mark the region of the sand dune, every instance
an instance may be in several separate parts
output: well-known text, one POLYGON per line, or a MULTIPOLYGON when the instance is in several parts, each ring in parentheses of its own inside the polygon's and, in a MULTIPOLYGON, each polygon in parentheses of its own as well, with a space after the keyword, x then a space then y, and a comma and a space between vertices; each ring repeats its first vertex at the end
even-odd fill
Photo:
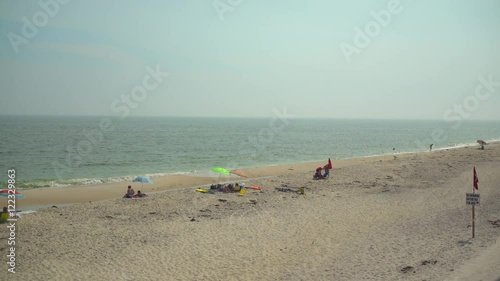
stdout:
MULTIPOLYGON (((7 275, 5 262, 0 279, 5 280, 493 280, 498 277, 498 259, 500 252, 497 241, 500 229, 494 222, 500 219, 500 173, 500 145, 492 144, 485 151, 469 148, 375 158, 357 159, 335 163, 330 180, 316 181, 311 179, 315 164, 281 166, 273 170, 278 176, 247 180, 247 185, 254 184, 262 187, 262 192, 250 190, 242 197, 232 194, 202 194, 186 188, 159 193, 144 199, 116 199, 41 210, 35 214, 22 217, 18 222, 18 239, 17 250, 19 262, 16 274, 7 275), (465 205, 465 193, 472 189, 472 165, 478 170, 480 181, 481 206, 477 208, 476 238, 471 239, 470 220, 470 207, 465 205), (276 186, 294 188, 305 187, 306 195, 277 191, 276 186)), ((269 176, 268 168, 244 170, 252 177, 269 176)), ((5 239, 9 233, 2 227, 1 238, 5 239)), ((2 257, 7 250, 2 246, 2 257)))

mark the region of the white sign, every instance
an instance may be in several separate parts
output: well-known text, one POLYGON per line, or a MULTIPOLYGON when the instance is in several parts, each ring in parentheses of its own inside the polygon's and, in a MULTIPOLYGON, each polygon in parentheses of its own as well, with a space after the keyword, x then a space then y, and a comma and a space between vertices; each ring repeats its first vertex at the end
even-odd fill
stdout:
POLYGON ((479 206, 480 204, 480 194, 474 193, 466 193, 466 204, 469 205, 479 206))

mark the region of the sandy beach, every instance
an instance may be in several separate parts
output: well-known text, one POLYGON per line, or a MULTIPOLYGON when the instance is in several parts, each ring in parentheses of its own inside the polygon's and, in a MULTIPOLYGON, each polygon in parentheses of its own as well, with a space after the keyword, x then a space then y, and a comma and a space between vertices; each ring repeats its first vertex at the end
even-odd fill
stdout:
MULTIPOLYGON (((171 176, 154 177, 154 184, 143 184, 136 182, 121 182, 105 184, 74 186, 63 188, 40 188, 22 191, 26 198, 18 201, 16 205, 18 209, 26 210, 43 206, 49 206, 62 204, 85 203, 91 201, 97 201, 121 197, 125 194, 128 185, 131 185, 135 191, 140 190, 145 193, 158 192, 189 187, 204 186, 206 187, 217 182, 217 177, 206 177, 179 175, 169 175, 171 176)), ((271 177, 279 175, 291 175, 299 173, 310 172, 316 167, 325 165, 325 162, 311 162, 303 163, 251 168, 243 169, 248 178, 243 178, 233 175, 229 176, 225 175, 220 178, 220 182, 244 182, 249 179, 271 177)), ((381 156, 377 157, 372 157, 341 160, 335 162, 335 168, 371 162, 392 159, 393 156, 381 156)), ((0 196, 0 203, 5 205, 7 200, 0 196)))
MULTIPOLYGON (((233 193, 209 194, 199 193, 192 187, 213 183, 215 179, 180 176, 157 178, 153 185, 144 185, 144 192, 157 192, 145 199, 120 199, 129 183, 62 188, 48 188, 23 192, 27 198, 18 200, 20 207, 70 203, 81 203, 65 207, 40 209, 34 214, 22 216, 16 223, 16 274, 8 274, 6 262, 2 263, 1 280, 495 280, 500 277, 500 172, 500 144, 489 144, 483 151, 473 147, 418 153, 334 161, 330 180, 312 180, 314 168, 327 163, 306 163, 247 169, 246 185, 259 185, 262 191, 249 190, 244 197, 233 193), (465 193, 472 192, 472 166, 478 171, 481 206, 476 208, 476 238, 471 238, 471 207, 465 205, 465 193), (305 194, 277 191, 281 187, 295 189, 305 186, 305 194)), ((0 239, 7 241, 9 233, 6 227, 0 229, 0 239)), ((5 262, 8 248, 2 241, 1 255, 5 262)))

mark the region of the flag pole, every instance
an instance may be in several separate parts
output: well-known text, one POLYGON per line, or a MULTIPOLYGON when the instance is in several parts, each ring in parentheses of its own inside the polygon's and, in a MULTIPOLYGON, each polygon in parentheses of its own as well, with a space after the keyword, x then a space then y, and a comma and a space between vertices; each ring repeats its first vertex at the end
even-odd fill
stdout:
MULTIPOLYGON (((475 236, 475 205, 472 205, 472 238, 476 237, 475 236)), ((475 194, 475 189, 473 186, 473 194, 475 194)))
MULTIPOLYGON (((475 205, 472 205, 472 238, 475 238, 475 205)), ((475 194, 476 180, 477 177, 475 168, 474 166, 473 185, 473 194, 475 194)))

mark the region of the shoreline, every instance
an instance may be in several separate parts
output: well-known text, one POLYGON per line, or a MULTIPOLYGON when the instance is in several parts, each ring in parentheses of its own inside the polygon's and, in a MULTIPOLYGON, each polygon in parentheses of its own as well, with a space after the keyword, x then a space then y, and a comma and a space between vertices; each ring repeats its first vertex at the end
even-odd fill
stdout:
MULTIPOLYGON (((16 209, 25 211, 42 209, 53 206, 61 206, 120 198, 125 194, 126 188, 130 184, 136 191, 140 190, 144 193, 159 193, 179 189, 195 188, 209 185, 217 182, 217 177, 208 177, 180 174, 175 174, 156 177, 152 177, 155 183, 144 185, 127 181, 99 184, 66 186, 62 187, 47 187, 24 189, 19 189, 26 198, 22 199, 16 199, 16 209)), ((233 176, 220 178, 220 183, 230 183, 241 182, 285 175, 310 172, 312 176, 316 167, 326 165, 327 159, 323 161, 302 162, 287 164, 280 164, 238 169, 245 172, 248 176, 247 178, 233 176)), ((427 155, 452 150, 475 148, 475 146, 469 146, 465 146, 448 148, 436 149, 431 152, 427 151, 415 152, 397 152, 389 154, 340 159, 332 161, 334 168, 331 172, 332 177, 335 173, 335 169, 344 167, 357 165, 365 163, 386 161, 398 158, 406 158, 415 155, 427 155)), ((487 143, 489 145, 494 146, 500 143, 500 141, 487 143)), ((6 205, 7 199, 0 199, 0 204, 6 205)))
MULTIPOLYGON (((69 188, 87 186, 106 185, 130 182, 127 180, 122 180, 120 179, 128 178, 132 179, 136 176, 128 175, 123 175, 119 176, 94 178, 78 178, 62 179, 62 181, 85 181, 100 180, 105 182, 84 184, 86 183, 72 184, 54 183, 58 179, 39 179, 23 180, 23 182, 43 181, 52 182, 55 186, 25 187, 17 187, 18 190, 23 191, 36 190, 50 188, 69 188), (106 180, 111 180, 107 182, 106 180)), ((162 172, 154 173, 148 173, 142 174, 153 179, 175 176, 218 178, 211 170, 207 168, 207 170, 183 171, 162 172)), ((336 159, 332 159, 332 161, 341 161, 355 159, 361 159, 377 157, 382 157, 395 155, 396 156, 410 154, 426 153, 429 150, 405 151, 396 151, 379 154, 375 154, 364 156, 359 156, 347 157, 336 159)), ((324 160, 308 160, 305 161, 285 163, 269 164, 236 168, 239 170, 246 170, 258 168, 270 168, 279 166, 294 165, 302 165, 321 162, 324 160)), ((433 151, 449 150, 474 147, 479 145, 476 143, 461 143, 451 146, 447 146, 439 148, 435 147, 434 146, 433 151)), ((500 139, 494 139, 492 140, 487 140, 488 145, 500 143, 500 139)), ((234 174, 231 179, 238 179, 234 174)))
MULTIPOLYGON (((160 193, 174 190, 201 187, 217 183, 217 177, 203 177, 182 175, 156 177, 153 184, 144 184, 134 183, 130 181, 101 184, 69 186, 63 187, 47 187, 22 190, 25 199, 16 199, 16 209, 23 210, 33 210, 30 208, 35 208, 39 209, 45 207, 57 206, 109 200, 120 198, 125 194, 127 185, 131 185, 136 191, 140 190, 144 193, 160 193)), ((221 177, 220 183, 243 182, 293 174, 311 172, 311 178, 316 167, 325 165, 327 160, 319 162, 305 162, 289 164, 257 167, 244 169, 239 169, 246 173, 249 177, 229 178, 221 177)), ((331 175, 335 172, 335 168, 340 168, 370 162, 389 160, 396 155, 384 155, 382 156, 373 156, 332 161, 334 165, 331 175)), ((3 201, 8 201, 0 199, 0 203, 5 204, 3 201)), ((411 153, 404 155, 413 155, 411 153)))

